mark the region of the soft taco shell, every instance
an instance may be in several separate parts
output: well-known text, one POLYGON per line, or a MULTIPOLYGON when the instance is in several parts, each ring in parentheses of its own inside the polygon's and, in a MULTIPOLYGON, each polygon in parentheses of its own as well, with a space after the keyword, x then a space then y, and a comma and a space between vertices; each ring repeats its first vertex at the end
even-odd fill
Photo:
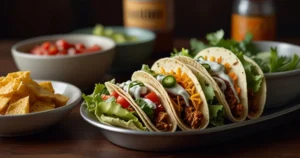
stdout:
MULTIPOLYGON (((131 96, 122 89, 116 85, 111 83, 108 83, 110 87, 120 94, 121 94, 122 97, 126 98, 136 111, 139 115, 143 121, 147 128, 151 129, 152 131, 161 132, 163 132, 162 131, 155 127, 155 126, 145 112, 139 107, 131 96)), ((158 95, 156 96, 158 96, 168 115, 167 123, 172 125, 168 132, 173 132, 176 130, 177 126, 176 122, 172 114, 170 109, 168 107, 168 102, 162 96, 158 95)), ((157 94, 160 94, 157 90, 146 83, 143 84, 149 89, 157 94)))
POLYGON ((260 90, 256 93, 254 95, 254 105, 255 103, 258 107, 257 111, 253 112, 252 113, 249 109, 248 112, 248 118, 251 119, 256 119, 262 115, 264 108, 266 100, 266 95, 267 91, 266 82, 263 71, 261 69, 257 64, 257 63, 248 57, 246 56, 244 56, 244 59, 253 65, 254 65, 255 68, 257 73, 260 75, 264 76, 263 77, 260 90))
MULTIPOLYGON (((198 129, 203 129, 207 127, 209 122, 209 112, 207 102, 203 91, 196 77, 190 69, 183 63, 174 59, 170 58, 163 58, 158 60, 153 64, 151 69, 156 72, 160 72, 161 68, 163 67, 166 72, 171 72, 172 70, 176 72, 177 69, 180 68, 182 72, 187 74, 195 86, 196 92, 200 94, 200 99, 202 100, 202 104, 201 104, 199 109, 198 110, 204 115, 201 125, 198 129)), ((194 130, 186 125, 183 121, 183 119, 178 116, 176 111, 167 92, 165 91, 163 86, 154 77, 150 75, 148 75, 149 84, 150 84, 154 87, 159 90, 160 93, 168 99, 169 105, 172 105, 171 108, 179 127, 183 130, 194 130)))
MULTIPOLYGON (((195 57, 195 59, 197 59, 202 56, 207 58, 207 60, 213 59, 211 58, 217 59, 221 56, 221 62, 220 64, 224 65, 227 63, 231 66, 230 71, 234 72, 237 76, 238 77, 237 84, 240 88, 241 92, 240 93, 240 98, 239 96, 242 106, 244 107, 243 110, 242 114, 238 117, 234 117, 231 112, 231 117, 229 111, 230 109, 228 104, 227 103, 225 107, 226 113, 230 115, 228 115, 229 119, 231 119, 236 122, 240 122, 245 120, 247 118, 248 112, 248 105, 247 88, 247 84, 245 71, 243 66, 241 62, 236 55, 232 52, 226 49, 219 47, 212 47, 205 49, 198 53, 195 57)), ((222 92, 219 87, 218 92, 222 92)), ((222 97, 223 98, 225 99, 224 93, 222 97)), ((208 73, 206 70, 205 71, 208 73)))
POLYGON ((122 97, 129 103, 130 103, 133 108, 139 116, 142 122, 146 127, 149 131, 155 131, 148 123, 146 119, 144 117, 136 107, 134 104, 132 104, 128 97, 122 93, 120 91, 117 86, 110 82, 105 82, 105 85, 110 94, 114 91, 116 92, 122 97))

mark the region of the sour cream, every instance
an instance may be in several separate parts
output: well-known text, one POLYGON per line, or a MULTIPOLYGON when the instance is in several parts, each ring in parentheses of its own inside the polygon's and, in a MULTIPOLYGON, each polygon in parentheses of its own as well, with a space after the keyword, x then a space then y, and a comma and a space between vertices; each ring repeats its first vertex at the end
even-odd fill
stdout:
MULTIPOLYGON (((164 88, 166 91, 174 95, 177 95, 182 96, 187 106, 190 106, 189 100, 190 96, 186 90, 180 85, 177 82, 174 87, 168 88, 164 88)), ((165 78, 163 77, 167 77, 164 75, 157 75, 156 79, 161 83, 163 82, 161 81, 165 78)))
POLYGON ((131 81, 129 80, 120 84, 117 84, 117 85, 132 96, 135 100, 139 98, 140 98, 146 102, 148 107, 152 108, 150 109, 154 109, 156 108, 156 104, 154 103, 150 100, 145 98, 141 98, 140 96, 146 94, 148 90, 148 88, 143 85, 137 84, 136 85, 136 81, 131 81), (129 88, 130 83, 135 84, 135 85, 129 88))
POLYGON ((238 103, 240 103, 240 100, 234 87, 233 81, 225 72, 225 67, 223 65, 219 64, 216 62, 209 61, 202 59, 204 58, 200 58, 195 60, 201 64, 207 64, 211 67, 210 68, 209 72, 212 77, 213 77, 215 81, 219 83, 219 86, 223 92, 225 91, 227 87, 225 82, 222 80, 224 80, 228 82, 230 86, 229 88, 231 88, 233 92, 236 99, 237 99, 238 103), (219 79, 220 78, 222 79, 219 79))

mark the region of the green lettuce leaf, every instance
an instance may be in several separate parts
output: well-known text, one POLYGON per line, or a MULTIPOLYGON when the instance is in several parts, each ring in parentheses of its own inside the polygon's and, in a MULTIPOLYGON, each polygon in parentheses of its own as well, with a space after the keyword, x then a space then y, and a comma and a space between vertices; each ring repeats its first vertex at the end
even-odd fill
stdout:
POLYGON ((217 102, 216 99, 215 95, 214 90, 210 85, 203 80, 199 80, 201 86, 206 98, 208 104, 210 116, 210 124, 212 124, 214 126, 219 126, 224 125, 225 116, 224 109, 223 105, 213 105, 214 101, 217 102))
POLYGON ((181 51, 179 51, 175 48, 174 47, 174 52, 171 53, 171 57, 178 56, 183 56, 192 57, 191 53, 190 55, 190 50, 184 48, 183 47, 181 51))
POLYGON ((147 129, 142 126, 136 125, 136 123, 132 120, 126 121, 122 120, 119 118, 112 117, 108 116, 105 116, 103 113, 100 117, 96 117, 100 120, 99 121, 105 124, 109 124, 110 125, 124 128, 129 129, 136 130, 140 130, 144 131, 147 129))
POLYGON ((150 74, 155 77, 158 75, 155 71, 151 70, 149 66, 145 64, 144 65, 143 63, 142 68, 141 70, 146 72, 150 74))
POLYGON ((206 82, 202 79, 200 78, 202 77, 197 77, 199 78, 199 82, 205 95, 208 105, 212 105, 213 102, 215 97, 214 89, 206 82))
POLYGON ((101 97, 102 94, 109 95, 109 91, 108 93, 107 89, 104 84, 95 84, 95 87, 93 93, 90 95, 88 95, 82 94, 82 96, 84 100, 84 104, 86 105, 89 112, 94 112, 95 110, 96 104, 97 106, 100 102, 104 102, 103 101, 101 97))
POLYGON ((208 46, 202 42, 196 39, 197 38, 193 38, 190 40, 191 54, 190 54, 192 57, 193 58, 202 50, 207 48, 208 46))
MULTIPOLYGON (((114 117, 121 119, 125 121, 132 121, 138 128, 142 130, 146 130, 146 129, 135 115, 128 111, 122 108, 121 105, 115 102, 109 102, 111 103, 103 102, 102 102, 96 106, 95 110, 95 114, 99 121, 104 121, 100 119, 103 114, 107 116, 114 117)), ((109 123, 108 121, 107 123, 109 123)))
POLYGON ((238 52, 240 53, 236 53, 237 56, 242 63, 242 64, 244 67, 246 75, 247 81, 247 88, 252 90, 255 93, 259 91, 262 83, 263 76, 258 74, 255 66, 248 62, 244 59, 244 56, 242 52, 238 52))
POLYGON ((222 29, 215 32, 211 33, 210 33, 206 35, 206 39, 209 41, 210 45, 214 45, 218 44, 223 38, 224 36, 224 32, 222 29))
POLYGON ((154 115, 154 110, 148 106, 146 102, 140 98, 139 98, 134 101, 138 104, 139 108, 140 106, 141 108, 151 120, 153 119, 154 115))
POLYGON ((210 123, 215 126, 220 126, 224 125, 225 112, 224 109, 223 105, 210 105, 209 108, 210 119, 210 123))
POLYGON ((87 106, 87 110, 90 112, 94 112, 96 105, 93 101, 93 97, 88 95, 82 94, 82 96, 84 100, 83 104, 87 106))

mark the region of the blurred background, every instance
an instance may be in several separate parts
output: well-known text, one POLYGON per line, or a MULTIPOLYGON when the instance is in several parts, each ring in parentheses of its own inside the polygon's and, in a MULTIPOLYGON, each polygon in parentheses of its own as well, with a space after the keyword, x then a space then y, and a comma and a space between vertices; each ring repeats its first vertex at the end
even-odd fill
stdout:
MULTIPOLYGON (((0 9, 0 16, 1 20, 0 31, 0 39, 23 38, 27 38, 35 36, 60 33, 67 33, 79 28, 94 26, 97 22, 106 25, 123 25, 122 0, 42 0, 11 0, 2 2, 0 9)), ((175 11, 174 16, 174 37, 180 38, 203 37, 208 33, 223 28, 226 34, 226 38, 230 36, 230 31, 232 6, 233 0, 174 0, 174 7, 175 11)), ((299 10, 300 0, 274 0, 277 11, 277 39, 290 38, 295 38, 300 36, 300 21, 298 18, 300 14, 299 10)))

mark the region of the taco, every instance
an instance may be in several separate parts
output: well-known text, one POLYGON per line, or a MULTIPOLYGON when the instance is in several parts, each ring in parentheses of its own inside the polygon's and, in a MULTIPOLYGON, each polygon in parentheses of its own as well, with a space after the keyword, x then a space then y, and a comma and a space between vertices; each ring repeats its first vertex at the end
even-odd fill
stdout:
POLYGON ((83 94, 82 96, 84 100, 83 104, 86 105, 88 111, 92 114, 102 123, 106 125, 128 129, 141 131, 145 131, 147 130, 152 131, 152 129, 146 126, 145 122, 146 120, 142 117, 141 117, 139 113, 135 107, 131 105, 129 99, 122 94, 112 88, 109 83, 104 84, 96 84, 94 90, 92 94, 88 95, 83 94))
MULTIPOLYGON (((196 61, 191 58, 183 56, 175 56, 177 57, 173 57, 173 58, 186 64, 193 72, 198 78, 199 82, 204 90, 204 92, 208 93, 208 95, 206 95, 206 100, 207 98, 209 108, 213 108, 214 106, 212 105, 216 104, 216 102, 211 102, 212 98, 210 97, 209 96, 212 91, 215 97, 215 101, 217 100, 218 101, 217 105, 222 105, 224 108, 225 113, 228 119, 234 122, 238 122, 242 121, 246 118, 247 114, 247 113, 240 110, 241 108, 236 106, 235 108, 230 108, 231 104, 230 103, 232 102, 227 102, 226 99, 226 95, 234 95, 232 94, 229 88, 227 91, 222 91, 217 82, 215 77, 211 76, 207 71, 205 67, 206 65, 203 66, 196 61), (209 90, 211 88, 214 90, 209 90)), ((242 110, 248 110, 246 109, 242 108, 244 109, 242 110)))
POLYGON ((179 127, 183 130, 197 130, 206 128, 209 122, 209 112, 205 96, 199 83, 198 82, 196 77, 188 67, 182 63, 174 59, 168 58, 162 58, 154 63, 151 69, 145 64, 142 69, 145 72, 135 72, 132 77, 134 79, 140 79, 139 76, 145 76, 147 79, 144 81, 157 89, 162 96, 164 96, 169 103, 170 108, 177 122, 179 127))
POLYGON ((177 126, 176 122, 173 116, 166 100, 158 93, 156 89, 146 83, 144 83, 141 81, 133 81, 129 80, 125 82, 113 84, 114 83, 106 83, 107 86, 112 88, 115 91, 119 93, 129 100, 129 102, 134 108, 142 119, 147 127, 148 128, 154 131, 161 132, 172 132, 176 130, 177 126))
POLYGON ((175 59, 187 65, 197 78, 202 88, 206 98, 209 109, 210 115, 210 124, 214 126, 219 126, 224 125, 225 118, 225 114, 226 115, 228 119, 234 122, 238 121, 233 117, 228 104, 226 101, 223 93, 220 89, 218 85, 207 71, 205 67, 200 64, 195 60, 189 57, 183 56, 176 56, 172 58, 175 59))
POLYGON ((240 53, 235 54, 229 50, 223 48, 217 47, 212 47, 203 50, 196 55, 194 59, 200 64, 205 67, 207 71, 199 70, 204 73, 209 73, 214 80, 219 86, 219 91, 222 91, 224 95, 223 96, 228 104, 226 111, 229 111, 228 107, 229 107, 233 117, 237 121, 242 121, 247 117, 250 119, 254 119, 260 117, 263 111, 266 99, 266 84, 263 72, 256 63, 249 58, 244 56, 240 53))

